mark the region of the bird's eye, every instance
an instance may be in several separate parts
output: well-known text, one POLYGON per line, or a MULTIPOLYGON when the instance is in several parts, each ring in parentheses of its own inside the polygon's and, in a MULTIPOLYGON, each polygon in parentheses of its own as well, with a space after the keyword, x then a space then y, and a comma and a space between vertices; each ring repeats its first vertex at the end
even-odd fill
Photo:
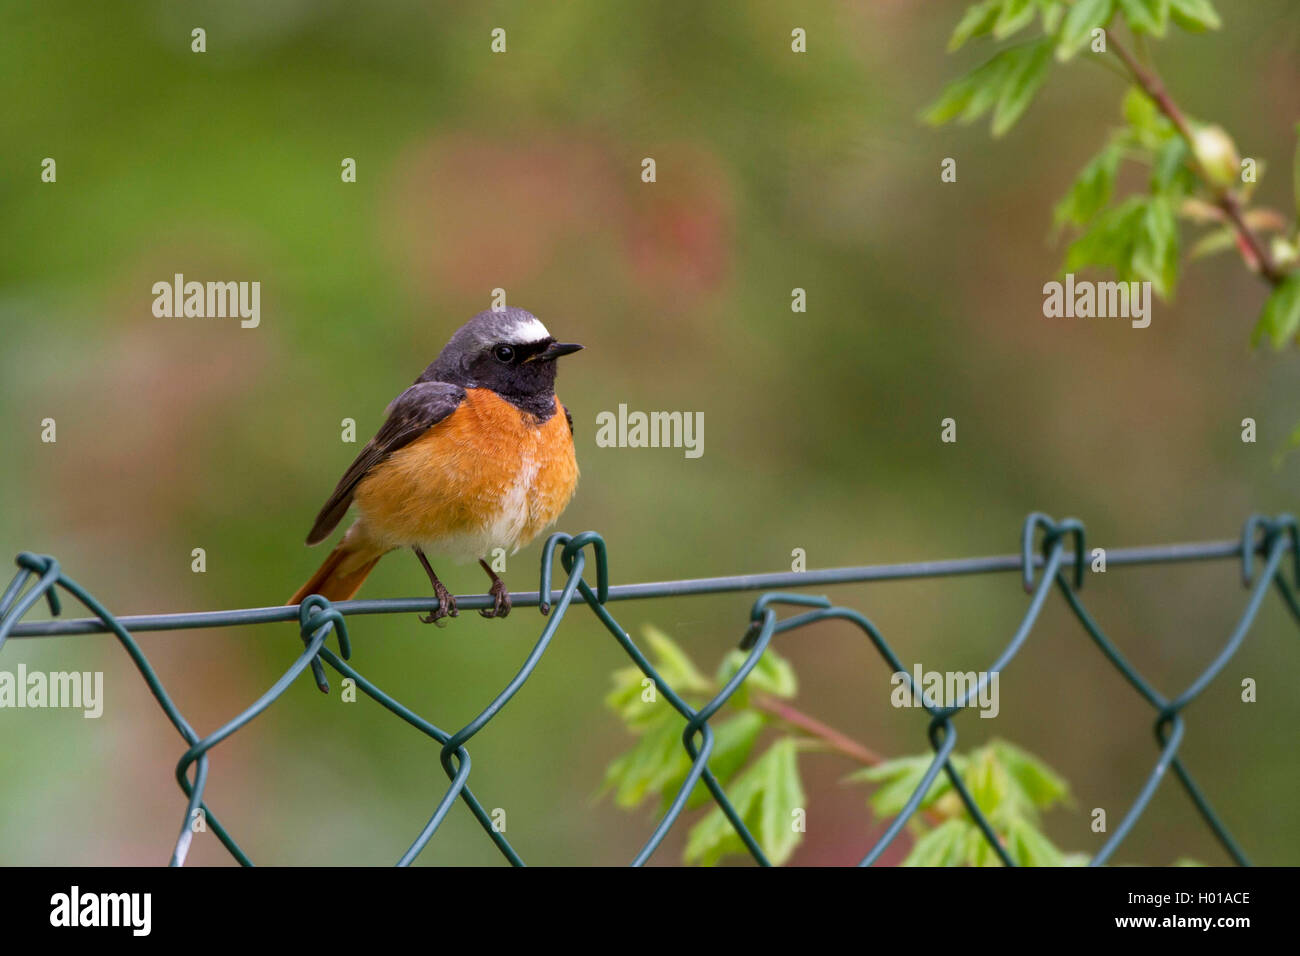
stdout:
POLYGON ((510 363, 514 357, 514 351, 510 346, 504 345, 499 345, 494 350, 494 355, 497 360, 506 364, 510 363))

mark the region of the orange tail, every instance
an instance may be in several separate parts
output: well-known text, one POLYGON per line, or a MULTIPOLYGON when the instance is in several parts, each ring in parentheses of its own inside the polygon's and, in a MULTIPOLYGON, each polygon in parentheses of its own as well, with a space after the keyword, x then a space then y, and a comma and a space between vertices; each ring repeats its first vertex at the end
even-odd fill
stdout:
POLYGON ((350 540, 355 537, 350 532, 329 555, 321 566, 287 603, 294 606, 311 594, 319 594, 332 601, 350 600, 357 592, 372 569, 385 552, 376 548, 364 539, 350 540))

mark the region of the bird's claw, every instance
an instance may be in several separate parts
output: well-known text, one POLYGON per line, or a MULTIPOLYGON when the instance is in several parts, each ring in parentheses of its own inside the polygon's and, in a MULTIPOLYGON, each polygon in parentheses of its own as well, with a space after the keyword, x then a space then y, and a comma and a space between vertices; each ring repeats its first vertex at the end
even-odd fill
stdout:
POLYGON ((455 598, 445 587, 440 586, 434 589, 438 600, 437 605, 429 615, 422 615, 418 618, 424 624, 436 624, 441 627, 445 619, 449 617, 454 618, 459 615, 455 598))
POLYGON ((505 618, 510 612, 512 605, 509 593, 503 581, 497 579, 491 586, 489 592, 493 598, 493 607, 481 609, 479 613, 486 618, 505 618))

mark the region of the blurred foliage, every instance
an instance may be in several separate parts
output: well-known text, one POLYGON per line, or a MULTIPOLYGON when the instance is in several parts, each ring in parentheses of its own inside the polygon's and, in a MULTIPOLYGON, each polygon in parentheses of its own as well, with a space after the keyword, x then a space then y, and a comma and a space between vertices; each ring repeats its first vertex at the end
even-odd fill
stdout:
MULTIPOLYGON (((1179 274, 1178 216, 1213 228, 1194 248, 1193 257, 1239 246, 1249 267, 1260 271, 1259 255, 1239 239, 1239 226, 1231 219, 1224 202, 1248 203, 1265 165, 1257 161, 1253 178, 1245 179, 1235 143, 1220 126, 1194 122, 1183 130, 1159 109, 1149 90, 1134 86, 1123 99, 1125 126, 1113 132, 1102 150, 1086 164, 1053 216, 1057 227, 1069 224, 1084 230, 1067 251, 1063 273, 1095 266, 1113 269, 1121 281, 1149 281, 1161 299, 1172 298, 1179 274), (1148 192, 1109 206, 1122 160, 1149 167, 1148 192)), ((1111 53, 1092 35, 1122 18, 1135 37, 1164 37, 1171 22, 1194 33, 1222 26, 1210 0, 1078 0, 1068 5, 1058 0, 986 0, 969 7, 952 34, 949 51, 985 34, 1001 41, 1031 26, 1040 14, 1041 39, 1005 48, 979 68, 950 84, 922 116, 936 126, 957 118, 969 123, 993 109, 993 135, 1001 136, 1021 117, 1046 79, 1053 49, 1061 62, 1070 59, 1091 42, 1094 55, 1111 53)), ((1273 209, 1242 209, 1241 222, 1256 232, 1275 232, 1270 255, 1281 273, 1254 326, 1252 345, 1266 339, 1278 350, 1300 334, 1300 273, 1293 270, 1300 256, 1300 219, 1291 223, 1273 209)), ((1295 202, 1300 212, 1300 175, 1297 171, 1295 202)), ((1300 148, 1296 149, 1295 168, 1300 171, 1300 148)))
MULTIPOLYGON (((773 716, 755 705, 753 694, 786 699, 797 693, 794 674, 789 662, 768 650, 716 717, 715 738, 709 765, 718 782, 727 788, 732 805, 773 864, 785 863, 801 840, 801 831, 792 828, 792 812, 806 806, 797 763, 797 738, 781 735, 751 761, 761 733, 772 724, 773 716)), ((640 739, 634 748, 608 765, 603 790, 613 791, 616 804, 634 810, 650 797, 658 798, 660 815, 670 806, 690 771, 691 760, 683 744, 684 719, 669 703, 659 698, 653 682, 634 666, 614 672, 614 687, 605 702, 640 739)), ((646 626, 645 637, 654 669, 694 710, 709 699, 736 673, 748 655, 737 650, 727 654, 714 680, 705 678, 682 648, 659 629, 646 626)), ((691 827, 684 854, 686 861, 712 865, 727 856, 746 853, 743 843, 717 805, 691 827)), ((686 809, 695 809, 711 800, 706 784, 698 781, 687 800, 686 809)))
MULTIPOLYGON (((708 765, 746 826, 774 866, 787 862, 802 840, 807 804, 797 758, 802 750, 824 748, 828 741, 803 724, 791 724, 765 704, 767 699, 789 700, 797 694, 797 680, 789 662, 769 649, 715 718, 715 741, 708 765), (774 730, 774 739, 754 757, 763 731, 774 730)), ((1040 829, 1040 813, 1068 799, 1067 783, 1038 758, 999 739, 964 755, 954 754, 951 762, 1015 864, 1035 866, 1075 865, 1081 857, 1060 852, 1040 829)), ((660 699, 653 682, 634 666, 617 670, 606 703, 639 739, 634 748, 613 761, 606 770, 604 792, 613 791, 616 804, 630 810, 657 796, 659 815, 665 813, 684 783, 692 763, 683 743, 686 721, 668 702, 660 699)), ((908 825, 915 839, 903 865, 1001 865, 996 853, 969 815, 946 774, 938 775, 908 825)), ((737 673, 748 654, 730 651, 712 682, 705 678, 684 650, 659 629, 647 626, 644 633, 652 665, 695 711, 737 673)), ((870 807, 882 819, 897 815, 920 785, 933 760, 933 754, 882 761, 851 774, 845 781, 875 784, 870 807)), ((749 857, 748 851, 720 806, 713 807, 691 826, 684 852, 685 862, 713 865, 728 857, 749 857)), ((689 810, 711 802, 705 783, 697 782, 686 802, 689 810)))
MULTIPOLYGON (((1069 799, 1068 784, 1038 758, 1002 740, 995 739, 966 755, 955 754, 950 758, 970 796, 983 814, 1014 864, 1022 866, 1079 865, 1087 862, 1087 854, 1064 854, 1052 843, 1041 829, 1041 813, 1069 799)), ((910 866, 1001 866, 1001 860, 970 816, 947 774, 941 772, 933 781, 908 825, 916 841, 902 864, 910 866)), ((933 754, 889 760, 852 774, 848 780, 876 784, 869 801, 874 814, 885 820, 899 813, 916 790, 933 761, 933 754)))
MULTIPOLYGON (((707 764, 738 814, 773 866, 787 863, 804 838, 808 802, 800 772, 799 753, 836 750, 831 730, 815 718, 792 722, 769 702, 794 699, 798 682, 790 662, 769 649, 711 722, 715 743, 707 764)), ((996 737, 966 754, 953 753, 949 760, 1012 862, 1019 866, 1083 866, 1090 854, 1062 852, 1043 831, 1042 813, 1072 802, 1068 783, 1039 757, 996 737)), ((684 784, 692 763, 684 744, 685 718, 658 695, 654 682, 635 666, 615 670, 605 702, 639 741, 607 766, 602 794, 613 793, 616 805, 631 811, 656 798, 655 814, 664 815, 684 784)), ((969 813, 946 772, 938 773, 906 824, 913 842, 900 863, 905 866, 1002 866, 1002 861, 969 813)), ((647 625, 643 632, 651 665, 694 711, 709 700, 738 672, 748 655, 735 649, 726 655, 714 679, 706 678, 683 648, 656 627, 647 625)), ((933 752, 877 761, 844 777, 841 782, 871 784, 870 807, 875 817, 886 822, 901 813, 920 786, 934 759, 933 752)), ((685 862, 711 866, 730 858, 752 859, 745 845, 701 780, 687 797, 686 810, 711 807, 691 825, 683 854, 685 862)), ((1187 856, 1173 865, 1202 865, 1187 856)))

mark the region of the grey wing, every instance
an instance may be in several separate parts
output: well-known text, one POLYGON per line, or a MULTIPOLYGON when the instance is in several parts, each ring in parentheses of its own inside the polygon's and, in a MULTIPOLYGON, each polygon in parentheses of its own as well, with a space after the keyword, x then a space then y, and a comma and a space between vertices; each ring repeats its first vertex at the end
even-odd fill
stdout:
POLYGON ((356 486, 373 467, 447 417, 460 405, 466 394, 462 387, 442 382, 425 382, 413 385, 396 398, 387 409, 387 418, 377 433, 363 448, 341 479, 319 514, 307 538, 307 544, 312 545, 321 541, 333 531, 350 506, 356 486))

